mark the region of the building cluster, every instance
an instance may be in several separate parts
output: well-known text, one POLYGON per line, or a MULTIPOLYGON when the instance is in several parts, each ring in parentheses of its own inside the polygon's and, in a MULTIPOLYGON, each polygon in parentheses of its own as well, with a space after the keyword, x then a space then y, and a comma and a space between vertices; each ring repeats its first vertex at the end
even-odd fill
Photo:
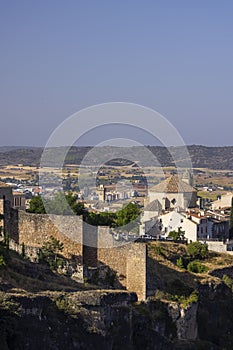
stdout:
POLYGON ((12 207, 16 209, 23 210, 25 210, 26 206, 25 194, 22 192, 17 191, 13 191, 13 186, 10 185, 3 182, 0 182, 0 199, 3 199, 9 201, 12 207))
POLYGON ((140 234, 155 236, 161 239, 168 239, 170 231, 176 231, 180 230, 185 233, 185 237, 189 242, 198 240, 207 241, 229 241, 231 237, 229 235, 229 209, 231 205, 232 194, 228 194, 212 203, 212 209, 203 210, 200 205, 200 201, 197 195, 197 191, 193 186, 192 177, 187 170, 183 175, 174 174, 159 184, 151 188, 148 197, 148 203, 145 207, 141 217, 140 234))

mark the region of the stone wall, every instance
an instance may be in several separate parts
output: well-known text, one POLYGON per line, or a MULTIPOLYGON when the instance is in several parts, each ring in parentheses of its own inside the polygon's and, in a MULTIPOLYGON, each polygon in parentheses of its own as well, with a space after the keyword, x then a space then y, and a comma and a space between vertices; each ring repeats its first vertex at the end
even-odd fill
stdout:
POLYGON ((67 216, 51 215, 51 216, 40 214, 32 214, 7 207, 5 211, 4 216, 4 226, 5 232, 8 232, 10 236, 17 244, 22 245, 23 242, 25 245, 37 248, 41 247, 45 241, 49 240, 50 236, 52 236, 64 243, 63 255, 68 258, 75 256, 78 262, 82 264, 83 250, 82 240, 83 234, 83 222, 82 217, 76 216, 67 216))
POLYGON ((68 216, 33 214, 11 208, 9 203, 5 203, 4 212, 4 230, 9 234, 12 244, 14 250, 20 250, 24 242, 25 247, 30 247, 35 250, 42 246, 45 241, 49 240, 50 236, 53 236, 64 244, 63 255, 67 258, 76 258, 76 263, 91 267, 99 268, 106 266, 115 274, 119 287, 128 289, 137 293, 139 299, 146 299, 146 286, 147 278, 146 274, 147 264, 147 251, 145 243, 136 243, 132 242, 123 244, 114 240, 109 227, 94 227, 86 224, 81 216, 68 216))
POLYGON ((147 296, 147 245, 144 243, 133 243, 129 248, 127 256, 127 273, 126 271, 127 279, 127 290, 131 291, 135 291, 137 295, 139 300, 145 300, 147 296))
POLYGON ((109 266, 111 270, 117 273, 117 278, 122 287, 126 288, 127 290, 136 292, 140 301, 146 299, 147 293, 147 245, 144 243, 134 243, 134 242, 122 244, 114 240, 112 235, 110 233, 108 228, 103 227, 99 227, 98 234, 98 264, 106 265, 109 266))
MULTIPOLYGON (((39 261, 39 248, 29 246, 25 245, 24 246, 24 251, 25 257, 29 258, 30 261, 36 263, 39 261)), ((10 249, 15 251, 19 254, 22 255, 23 251, 23 245, 16 243, 13 239, 9 239, 9 247, 10 249)))
POLYGON ((233 255, 233 251, 232 250, 233 248, 232 241, 230 245, 230 243, 225 243, 221 241, 211 241, 205 240, 207 241, 198 240, 202 243, 207 243, 208 247, 209 250, 214 251, 220 253, 226 253, 232 255, 233 255))

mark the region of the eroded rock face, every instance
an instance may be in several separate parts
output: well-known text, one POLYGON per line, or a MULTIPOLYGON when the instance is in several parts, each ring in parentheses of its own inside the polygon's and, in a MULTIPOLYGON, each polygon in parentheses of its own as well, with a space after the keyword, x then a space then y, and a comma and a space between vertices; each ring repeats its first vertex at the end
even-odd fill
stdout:
POLYGON ((204 339, 212 342, 217 345, 221 349, 232 349, 233 339, 233 314, 232 291, 223 283, 216 284, 211 282, 199 286, 199 298, 197 315, 198 329, 198 335, 200 339, 204 339))
POLYGON ((197 303, 193 303, 191 304, 186 308, 181 307, 179 304, 172 302, 168 304, 168 309, 169 315, 173 318, 171 319, 175 322, 177 329, 177 335, 178 339, 183 340, 193 340, 197 339, 198 334, 197 319, 197 309, 198 305, 197 303))
POLYGON ((137 300, 136 294, 122 291, 105 291, 90 291, 70 293, 47 293, 47 295, 28 295, 8 294, 8 298, 2 299, 0 311, 0 328, 1 350, 46 350, 51 349, 57 350, 61 349, 98 350, 131 350, 135 349, 142 350, 142 343, 146 349, 172 349, 171 341, 167 337, 170 319, 164 318, 151 318, 151 313, 147 309, 137 310, 134 305, 137 300))
POLYGON ((198 303, 194 303, 185 308, 174 302, 164 302, 152 300, 142 303, 137 302, 137 294, 119 290, 99 290, 76 292, 47 292, 36 294, 17 293, 13 294, 0 292, 0 350, 71 350, 75 349, 82 350, 167 350, 223 349, 231 350, 233 341, 233 310, 231 290, 223 284, 207 283, 199 286, 199 298, 198 303))

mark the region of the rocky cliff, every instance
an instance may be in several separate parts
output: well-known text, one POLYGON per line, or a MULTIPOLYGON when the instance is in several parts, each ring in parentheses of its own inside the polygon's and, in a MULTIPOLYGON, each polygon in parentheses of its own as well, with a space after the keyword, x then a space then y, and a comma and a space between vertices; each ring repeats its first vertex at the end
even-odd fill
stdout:
POLYGON ((32 294, 19 292, 15 293, 0 293, 0 328, 1 350, 46 350, 51 349, 58 350, 63 349, 118 350, 164 349, 168 350, 177 349, 232 349, 233 333, 232 327, 233 321, 233 308, 231 304, 232 296, 228 288, 223 284, 214 285, 208 283, 200 286, 198 303, 192 304, 185 308, 174 302, 169 304, 156 300, 149 300, 143 303, 137 302, 136 294, 122 291, 113 291, 97 290, 77 292, 47 292, 32 294))

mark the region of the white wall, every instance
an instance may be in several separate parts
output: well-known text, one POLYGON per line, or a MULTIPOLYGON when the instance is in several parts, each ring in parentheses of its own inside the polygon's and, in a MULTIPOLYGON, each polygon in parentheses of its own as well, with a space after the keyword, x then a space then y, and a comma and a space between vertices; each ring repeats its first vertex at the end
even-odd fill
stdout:
POLYGON ((181 214, 175 211, 173 211, 166 214, 159 216, 159 221, 161 218, 163 227, 162 231, 164 232, 166 228, 167 233, 166 231, 165 237, 168 236, 169 232, 174 230, 177 231, 180 226, 183 231, 185 231, 185 238, 188 239, 188 242, 197 240, 197 224, 186 218, 181 214))

